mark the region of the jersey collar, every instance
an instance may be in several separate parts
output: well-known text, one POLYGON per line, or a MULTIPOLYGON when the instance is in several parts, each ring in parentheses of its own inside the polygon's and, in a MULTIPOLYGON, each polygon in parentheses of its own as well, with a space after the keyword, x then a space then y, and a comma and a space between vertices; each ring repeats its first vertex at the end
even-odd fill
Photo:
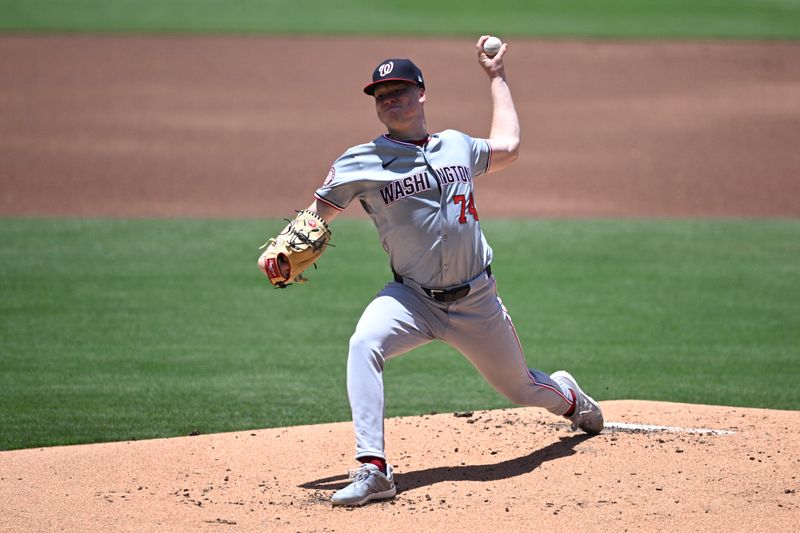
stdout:
POLYGON ((402 141, 391 138, 388 134, 384 134, 383 136, 385 139, 394 143, 410 146, 424 147, 431 139, 431 135, 428 135, 423 139, 416 141, 402 141))

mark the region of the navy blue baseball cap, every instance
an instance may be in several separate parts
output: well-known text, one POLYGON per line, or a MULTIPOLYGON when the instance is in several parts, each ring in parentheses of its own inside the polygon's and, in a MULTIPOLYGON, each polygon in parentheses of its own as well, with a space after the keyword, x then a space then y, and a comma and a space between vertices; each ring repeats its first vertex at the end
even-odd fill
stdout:
POLYGON ((372 82, 363 88, 365 93, 372 96, 377 85, 384 82, 393 81, 402 81, 412 83, 424 89, 425 86, 421 70, 411 61, 407 59, 386 59, 375 68, 372 77, 372 82))

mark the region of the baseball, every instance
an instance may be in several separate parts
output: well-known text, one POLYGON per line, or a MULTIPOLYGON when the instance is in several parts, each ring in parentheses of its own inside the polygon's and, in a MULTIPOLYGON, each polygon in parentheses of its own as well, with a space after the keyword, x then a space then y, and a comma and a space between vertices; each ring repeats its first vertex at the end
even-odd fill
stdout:
POLYGON ((489 36, 486 40, 483 45, 483 49, 488 57, 494 57, 499 51, 503 43, 500 39, 494 36, 489 36))

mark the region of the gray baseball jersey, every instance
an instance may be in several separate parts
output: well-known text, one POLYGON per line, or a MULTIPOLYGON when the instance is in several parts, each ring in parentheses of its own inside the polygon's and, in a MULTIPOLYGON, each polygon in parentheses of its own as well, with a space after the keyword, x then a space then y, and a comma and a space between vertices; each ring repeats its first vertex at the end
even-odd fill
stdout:
POLYGON ((353 147, 335 161, 323 186, 316 191, 316 198, 339 210, 346 208, 354 199, 358 199, 375 224, 383 247, 389 254, 392 271, 427 287, 444 288, 461 284, 482 272, 491 262, 492 252, 481 230, 473 192, 473 179, 487 171, 491 161, 491 148, 486 140, 473 138, 454 130, 448 130, 431 135, 424 147, 394 140, 385 135, 369 143, 353 147))
POLYGON ((496 290, 495 280, 488 270, 493 254, 481 230, 474 197, 473 180, 490 169, 492 152, 488 142, 450 129, 430 136, 424 145, 397 141, 383 135, 372 142, 351 148, 335 161, 323 186, 315 192, 316 199, 342 211, 357 198, 375 224, 396 276, 364 310, 349 344, 347 386, 356 437, 356 458, 373 457, 384 458, 384 395, 382 375, 385 361, 433 340, 439 339, 458 349, 494 388, 516 404, 542 407, 560 416, 572 406, 570 394, 543 372, 528 368, 513 324, 496 290), (434 295, 430 289, 448 289, 434 295))

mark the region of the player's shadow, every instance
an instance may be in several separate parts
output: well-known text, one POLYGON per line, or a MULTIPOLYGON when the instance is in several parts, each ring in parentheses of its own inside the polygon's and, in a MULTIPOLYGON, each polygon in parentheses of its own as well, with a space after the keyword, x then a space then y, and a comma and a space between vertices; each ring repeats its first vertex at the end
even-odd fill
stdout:
MULTIPOLYGON (((545 462, 576 454, 575 446, 591 437, 591 435, 580 434, 567 437, 563 437, 558 441, 524 456, 492 464, 455 466, 451 467, 438 467, 404 473, 395 474, 395 482, 399 492, 416 489, 448 481, 493 481, 505 479, 525 474, 533 471, 545 462)), ((338 490, 348 485, 349 481, 347 475, 339 475, 303 483, 300 487, 308 489, 325 490, 338 490)))

